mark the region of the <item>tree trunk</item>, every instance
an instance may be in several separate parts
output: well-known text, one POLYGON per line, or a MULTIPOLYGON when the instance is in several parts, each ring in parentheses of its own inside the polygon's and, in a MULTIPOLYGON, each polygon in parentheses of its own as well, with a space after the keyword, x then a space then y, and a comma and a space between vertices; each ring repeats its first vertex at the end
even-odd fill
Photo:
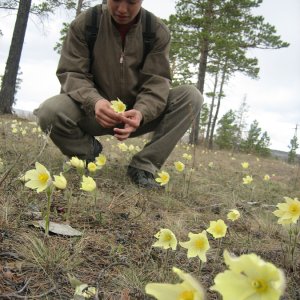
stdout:
MULTIPOLYGON (((198 76, 197 87, 203 96, 204 91, 204 87, 206 70, 209 50, 209 42, 208 38, 204 38, 201 49, 200 54, 200 60, 199 65, 198 76)), ((199 144, 199 134, 200 128, 199 128, 201 109, 199 113, 193 123, 192 129, 189 138, 189 143, 194 144, 199 144)), ((205 11, 205 16, 207 19, 206 23, 203 27, 203 31, 209 34, 212 21, 213 11, 213 1, 209 0, 211 1, 208 1, 208 5, 205 11)))
POLYGON ((85 0, 78 0, 77 5, 76 12, 76 16, 77 16, 81 13, 82 9, 83 1, 85 0))
POLYGON ((208 146, 209 142, 210 134, 210 130, 212 123, 213 112, 215 99, 216 97, 216 91, 218 83, 219 66, 218 69, 215 75, 215 79, 214 84, 213 95, 210 110, 209 115, 209 119, 208 121, 206 134, 205 141, 206 146, 208 146))
POLYGON ((221 100, 223 96, 223 87, 224 85, 227 72, 227 62, 225 62, 225 64, 223 68, 223 72, 221 80, 219 93, 218 97, 218 101, 216 110, 213 121, 211 129, 209 141, 209 146, 208 144, 209 149, 213 149, 213 136, 217 120, 220 107, 221 100))
POLYGON ((18 11, 11 43, 8 58, 6 63, 5 72, 2 81, 2 85, 0 93, 0 114, 6 114, 4 113, 12 114, 12 107, 14 103, 14 99, 16 87, 17 77, 20 60, 23 46, 30 9, 32 0, 20 0, 19 5, 18 11))
MULTIPOLYGON (((198 76, 197 87, 203 96, 204 89, 204 86, 206 70, 208 54, 208 41, 204 41, 204 43, 201 51, 199 67, 198 76)), ((190 136, 189 141, 192 144, 199 144, 199 138, 198 140, 199 134, 199 129, 200 117, 201 109, 199 113, 193 123, 193 124, 190 136)))

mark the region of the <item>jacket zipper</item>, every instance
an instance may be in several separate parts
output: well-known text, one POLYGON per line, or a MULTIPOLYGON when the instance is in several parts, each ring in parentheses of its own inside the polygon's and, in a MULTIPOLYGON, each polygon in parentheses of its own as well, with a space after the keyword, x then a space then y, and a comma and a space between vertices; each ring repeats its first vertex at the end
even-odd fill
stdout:
MULTIPOLYGON (((124 58, 125 54, 123 48, 121 54, 120 58, 121 78, 121 94, 123 95, 125 85, 124 70, 124 58)), ((118 96, 121 97, 121 95, 118 96)), ((121 99, 122 101, 124 100, 122 99, 121 99)))
POLYGON ((124 51, 122 51, 121 54, 120 60, 120 64, 123 64, 124 58, 124 51))

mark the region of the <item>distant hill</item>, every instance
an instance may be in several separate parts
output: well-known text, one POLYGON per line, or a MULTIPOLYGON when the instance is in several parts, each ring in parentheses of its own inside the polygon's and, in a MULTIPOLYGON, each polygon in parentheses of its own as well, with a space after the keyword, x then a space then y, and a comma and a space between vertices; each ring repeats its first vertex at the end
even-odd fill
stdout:
POLYGON ((19 117, 30 120, 31 121, 36 121, 36 117, 32 114, 34 113, 30 111, 28 111, 17 109, 13 109, 15 114, 19 117))

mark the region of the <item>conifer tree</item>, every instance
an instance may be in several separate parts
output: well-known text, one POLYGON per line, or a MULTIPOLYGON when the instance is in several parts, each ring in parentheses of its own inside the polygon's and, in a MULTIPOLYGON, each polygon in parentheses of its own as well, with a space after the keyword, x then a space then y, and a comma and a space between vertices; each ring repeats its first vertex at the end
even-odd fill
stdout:
MULTIPOLYGON (((175 43, 179 44, 174 48, 173 58, 178 58, 178 65, 184 60, 187 67, 196 74, 197 82, 196 86, 203 95, 205 78, 207 72, 207 68, 214 53, 223 49, 225 54, 230 53, 225 49, 229 49, 233 53, 240 52, 243 56, 249 48, 276 49, 283 47, 287 47, 288 43, 281 41, 280 36, 276 35, 275 27, 265 22, 263 16, 253 16, 253 8, 259 7, 263 0, 202 0, 198 1, 188 0, 178 0, 176 4, 176 14, 169 18, 171 30, 174 42, 172 48, 175 43)), ((191 135, 190 142, 197 143, 199 128, 199 117, 196 121, 195 129, 191 135)), ((229 61, 226 55, 222 61, 229 61)))
POLYGON ((236 116, 233 110, 229 110, 228 112, 224 114, 220 120, 218 122, 218 127, 216 133, 215 143, 217 144, 220 149, 233 149, 233 148, 236 143, 238 128, 236 124, 236 116))
POLYGON ((293 137, 290 142, 290 145, 288 146, 290 149, 289 153, 288 154, 288 162, 290 163, 294 163, 296 162, 297 154, 296 152, 299 147, 298 139, 297 134, 297 126, 296 124, 295 133, 293 137))

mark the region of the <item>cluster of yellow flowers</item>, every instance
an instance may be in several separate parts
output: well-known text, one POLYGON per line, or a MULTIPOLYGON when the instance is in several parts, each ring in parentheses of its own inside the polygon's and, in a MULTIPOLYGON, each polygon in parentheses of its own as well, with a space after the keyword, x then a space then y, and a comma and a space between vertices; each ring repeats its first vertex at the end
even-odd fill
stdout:
MULTIPOLYGON (((251 299, 256 300, 266 299, 271 300, 279 300, 284 291, 285 285, 285 280, 283 272, 272 264, 263 260, 255 254, 242 255, 238 257, 231 256, 226 249, 224 255, 225 264, 228 266, 228 270, 218 274, 214 279, 214 285, 209 289, 219 292, 222 296, 224 300, 231 300, 236 299, 243 300, 247 300, 251 299)), ((202 285, 191 275, 173 266, 173 270, 183 282, 174 284, 164 283, 148 283, 145 288, 146 293, 153 296, 158 300, 172 300, 176 299, 185 300, 205 300, 205 291, 202 285)), ((206 262, 206 253, 210 248, 205 229, 201 233, 197 234, 189 233, 188 236, 190 240, 186 242, 179 242, 180 245, 188 250, 187 255, 188 258, 198 256, 202 262, 206 262)), ((177 246, 177 240, 175 235, 170 229, 161 229, 155 236, 158 240, 151 246, 169 249, 176 250, 177 246)), ((226 225, 218 220, 217 222, 212 221, 207 231, 216 234, 214 237, 217 238, 225 235, 226 231, 226 225), (217 230, 216 226, 221 226, 217 230)), ((239 215, 236 210, 233 211, 235 220, 239 215)))
POLYGON ((20 134, 23 136, 27 135, 29 133, 34 134, 38 134, 39 138, 40 137, 42 136, 42 132, 40 128, 37 124, 36 122, 31 122, 25 123, 34 127, 28 127, 27 125, 23 126, 23 123, 20 121, 16 120, 12 120, 12 122, 10 125, 12 134, 20 134))

